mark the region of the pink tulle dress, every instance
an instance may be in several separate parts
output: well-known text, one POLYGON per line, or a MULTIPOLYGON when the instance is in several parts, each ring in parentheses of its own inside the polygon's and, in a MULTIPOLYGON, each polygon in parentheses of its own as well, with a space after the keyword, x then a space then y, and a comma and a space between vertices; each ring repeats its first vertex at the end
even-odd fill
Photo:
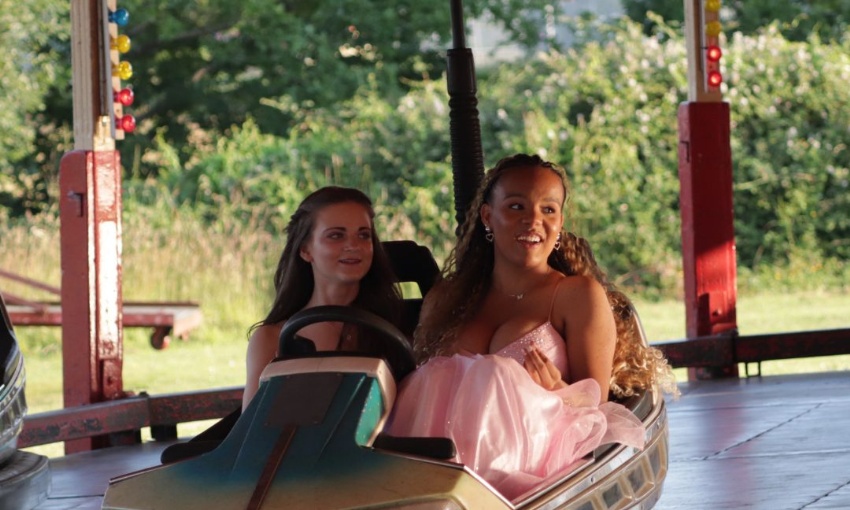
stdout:
POLYGON ((568 473, 574 464, 601 444, 617 442, 640 448, 644 445, 644 430, 640 421, 624 405, 608 402, 600 404, 600 387, 594 379, 581 380, 555 391, 547 390, 535 383, 522 364, 527 346, 536 345, 568 379, 566 343, 548 320, 494 354, 445 356, 432 358, 403 381, 385 432, 395 436, 446 437, 453 439, 457 448, 457 461, 468 466, 508 499, 516 500, 555 477, 568 473))

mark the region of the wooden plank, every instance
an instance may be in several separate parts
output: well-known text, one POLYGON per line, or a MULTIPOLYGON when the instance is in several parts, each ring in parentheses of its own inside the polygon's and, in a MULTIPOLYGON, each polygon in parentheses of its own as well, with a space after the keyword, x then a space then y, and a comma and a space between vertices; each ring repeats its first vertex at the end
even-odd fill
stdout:
POLYGON ((52 482, 48 500, 36 508, 40 510, 55 510, 89 508, 100 509, 103 495, 107 489, 109 479, 117 475, 136 471, 160 464, 160 454, 170 443, 150 442, 138 445, 108 448, 50 459, 52 482))
POLYGON ((715 458, 761 435, 802 414, 811 410, 811 405, 781 406, 767 412, 760 406, 743 406, 712 408, 678 414, 669 421, 677 420, 678 433, 670 436, 670 461, 683 460, 705 460, 715 458))
POLYGON ((684 394, 679 400, 668 402, 670 437, 670 462, 668 474, 657 509, 724 509, 757 508, 771 509, 850 508, 850 437, 846 432, 850 426, 850 372, 810 374, 692 382, 679 386, 684 394))
POLYGON ((818 501, 847 483, 847 467, 850 457, 847 453, 815 453, 803 455, 773 456, 754 456, 717 459, 698 462, 671 462, 661 498, 656 506, 656 510, 738 510, 744 508, 771 510, 793 510, 810 509, 809 505, 818 501))
POLYGON ((226 416, 242 405, 243 387, 221 388, 215 391, 199 392, 188 392, 156 397, 151 397, 150 422, 155 426, 218 418, 226 416))
POLYGON ((8 271, 0 269, 0 276, 22 284, 26 286, 36 288, 52 294, 59 295, 61 294, 61 290, 57 287, 35 280, 31 278, 8 271))

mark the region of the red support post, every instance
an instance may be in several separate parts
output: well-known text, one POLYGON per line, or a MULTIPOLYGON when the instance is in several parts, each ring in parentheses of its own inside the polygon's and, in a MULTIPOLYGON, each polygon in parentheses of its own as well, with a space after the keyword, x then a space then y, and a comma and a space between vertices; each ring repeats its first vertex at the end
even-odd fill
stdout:
MULTIPOLYGON (((115 150, 95 151, 78 150, 66 153, 60 164, 60 232, 62 279, 61 287, 64 402, 66 408, 115 399, 124 396, 122 379, 123 349, 122 343, 121 254, 122 249, 121 186, 119 155, 115 150)), ((103 436, 65 442, 66 454, 105 446, 109 443, 103 436)))
MULTIPOLYGON (((730 110, 727 102, 686 102, 681 105, 678 111, 680 200, 687 338, 691 338, 737 332, 736 311, 736 261, 732 188, 732 163, 730 141, 730 110)), ((738 376, 737 363, 716 369, 689 368, 689 380, 738 376)))

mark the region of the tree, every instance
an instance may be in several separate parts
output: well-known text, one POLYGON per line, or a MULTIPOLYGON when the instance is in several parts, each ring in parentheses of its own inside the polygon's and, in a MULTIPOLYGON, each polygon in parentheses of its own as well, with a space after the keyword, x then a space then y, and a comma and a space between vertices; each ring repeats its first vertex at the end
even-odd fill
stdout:
MULTIPOLYGON (((444 50, 448 45, 451 24, 449 2, 440 5, 406 0, 324 0, 309 2, 290 0, 208 0, 201 2, 125 0, 120 4, 130 12, 130 24, 121 31, 131 37, 132 49, 123 57, 133 65, 134 75, 128 82, 134 89, 137 103, 129 110, 137 119, 137 133, 120 144, 123 163, 133 175, 150 176, 158 171, 141 157, 158 131, 172 141, 186 140, 196 127, 223 132, 251 117, 263 132, 278 134, 289 132, 297 110, 326 107, 352 97, 360 87, 376 83, 382 98, 398 97, 409 89, 408 84, 444 72, 444 50)), ((541 12, 548 1, 536 0, 527 2, 511 1, 478 1, 467 4, 467 17, 490 13, 494 19, 504 21, 511 41, 521 41, 533 48, 541 36, 533 17, 526 13, 541 12)), ((70 95, 65 83, 56 83, 46 100, 45 117, 69 120, 70 95)), ((70 62, 68 46, 61 48, 66 62, 70 62)))
POLYGON ((69 27, 56 23, 56 19, 66 19, 68 15, 68 3, 54 0, 35 0, 31 2, 18 2, 11 0, 0 0, 0 51, 4 56, 0 61, 0 220, 5 215, 17 216, 26 211, 37 211, 46 206, 52 173, 37 156, 34 147, 37 137, 47 139, 56 136, 55 123, 47 121, 39 113, 50 99, 47 95, 49 90, 62 80, 67 81, 67 64, 61 60, 59 48, 68 46, 69 27))
MULTIPOLYGON (((121 31, 132 38, 132 50, 122 58, 132 63, 135 75, 126 82, 135 90, 136 104, 126 110, 138 118, 137 132, 118 144, 128 176, 155 176, 157 167, 144 157, 158 135, 174 143, 179 158, 185 162, 191 155, 183 144, 199 130, 225 132, 251 118, 264 133, 287 134, 304 110, 333 105, 352 97, 361 86, 374 87, 383 98, 399 97, 414 83, 430 76, 442 74, 451 25, 449 0, 436 4, 406 0, 319 0, 308 2, 292 0, 205 0, 200 2, 121 0, 120 4, 130 12, 130 24, 121 31)), ((49 203, 50 189, 55 186, 60 157, 72 148, 72 118, 69 2, 61 0, 35 0, 31 2, 0 1, 0 50, 4 50, 0 102, 0 205, 13 216, 42 209, 49 203)), ((542 36, 537 21, 549 0, 478 0, 466 2, 466 19, 489 13, 494 20, 503 22, 509 40, 534 48, 542 36)))

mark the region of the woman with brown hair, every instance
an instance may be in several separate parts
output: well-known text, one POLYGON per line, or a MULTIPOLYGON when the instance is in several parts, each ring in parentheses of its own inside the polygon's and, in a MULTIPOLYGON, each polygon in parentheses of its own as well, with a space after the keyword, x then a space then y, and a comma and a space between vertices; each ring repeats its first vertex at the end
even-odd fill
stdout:
MULTIPOLYGON (((247 378, 243 399, 244 410, 258 389, 260 375, 267 364, 278 356, 279 335, 284 324, 293 314, 303 309, 324 305, 341 305, 358 307, 373 313, 395 324, 399 320, 401 297, 395 285, 391 266, 374 229, 374 211, 370 199, 358 189, 328 186, 313 192, 302 201, 286 228, 287 239, 274 277, 275 297, 269 313, 263 320, 253 326, 246 357, 247 378)), ((357 328, 337 322, 323 322, 308 325, 298 333, 301 338, 311 341, 316 350, 369 350, 367 337, 358 335, 357 328)))

